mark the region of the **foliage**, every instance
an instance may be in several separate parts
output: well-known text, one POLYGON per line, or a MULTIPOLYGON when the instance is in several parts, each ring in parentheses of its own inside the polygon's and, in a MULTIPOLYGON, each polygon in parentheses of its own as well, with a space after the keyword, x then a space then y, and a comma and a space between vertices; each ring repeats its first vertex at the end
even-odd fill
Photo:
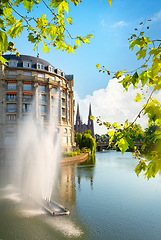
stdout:
POLYGON ((76 147, 77 145, 80 149, 80 150, 84 151, 83 148, 89 148, 91 152, 91 154, 94 154, 96 149, 96 145, 95 141, 92 137, 89 131, 86 131, 82 133, 76 133, 76 147))
POLYGON ((63 153, 63 157, 72 157, 77 156, 77 152, 71 152, 67 153, 63 153))
MULTIPOLYGON (((132 52, 135 49, 137 49, 136 55, 138 60, 143 59, 144 63, 142 64, 136 69, 130 72, 120 70, 114 73, 114 78, 118 79, 119 83, 121 83, 126 92, 131 85, 135 88, 141 89, 142 93, 143 94, 137 93, 135 100, 136 102, 140 102, 142 99, 145 100, 145 103, 140 111, 132 123, 128 123, 127 119, 124 124, 118 125, 116 122, 112 124, 108 122, 102 122, 100 118, 101 117, 97 118, 97 123, 100 125, 105 125, 109 131, 108 133, 110 136, 110 143, 115 139, 117 140, 116 145, 121 150, 122 154, 130 147, 135 150, 134 157, 139 159, 139 164, 136 166, 135 171, 138 176, 141 171, 145 171, 145 177, 149 178, 154 177, 161 169, 161 133, 160 129, 161 125, 161 104, 157 100, 152 97, 153 93, 159 91, 161 88, 161 40, 159 39, 151 40, 150 37, 145 36, 145 32, 135 29, 135 34, 131 34, 129 40, 129 48, 132 52), (149 136, 147 131, 142 146, 142 150, 149 149, 149 145, 152 145, 151 150, 148 156, 148 161, 143 157, 140 152, 134 144, 134 139, 132 135, 132 131, 139 135, 139 129, 136 129, 135 123, 137 119, 144 115, 148 116, 149 129, 151 124, 155 124, 157 127, 155 131, 149 136), (149 96, 147 98, 144 92, 144 86, 148 87, 146 92, 149 92, 149 96)), ((112 72, 104 67, 100 67, 97 63, 96 68, 101 72, 105 73, 106 72, 109 76, 112 72)), ((145 25, 142 21, 140 24, 145 30, 145 25)), ((149 25, 146 28, 149 29, 149 25)))
MULTIPOLYGON (((94 38, 92 34, 87 34, 85 37, 79 36, 72 37, 72 36, 68 30, 68 26, 73 24, 72 17, 68 16, 70 4, 74 4, 76 7, 83 1, 79 0, 49 0, 51 1, 43 0, 2 0, 0 4, 0 62, 7 62, 2 56, 3 53, 8 51, 13 52, 17 50, 14 46, 14 43, 8 39, 14 39, 21 36, 26 28, 28 36, 27 37, 28 41, 34 44, 34 50, 37 48, 39 43, 43 44, 44 53, 49 52, 50 47, 67 51, 69 53, 74 53, 74 50, 83 43, 90 43, 90 38, 94 38), (41 9, 39 8, 43 8, 43 13, 44 14, 40 15, 41 9), (71 39, 73 40, 71 44, 71 39)), ((111 6, 111 0, 107 0, 109 3, 111 6)), ((18 51, 16 55, 19 55, 18 51)))

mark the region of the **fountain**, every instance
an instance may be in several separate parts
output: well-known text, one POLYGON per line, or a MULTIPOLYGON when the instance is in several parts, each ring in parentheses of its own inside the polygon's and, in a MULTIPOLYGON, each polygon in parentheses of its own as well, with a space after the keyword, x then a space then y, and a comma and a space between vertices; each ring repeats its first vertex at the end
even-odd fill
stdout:
MULTIPOLYGON (((34 119, 35 108, 34 103, 35 102, 33 99, 32 109, 29 115, 27 120, 18 125, 18 133, 17 150, 15 156, 15 163, 16 173, 14 177, 17 185, 24 197, 25 196, 29 196, 38 203, 42 206, 50 213, 53 215, 68 214, 70 213, 62 206, 58 204, 51 200, 51 195, 54 185, 59 167, 61 155, 61 130, 59 133, 57 128, 58 120, 58 92, 55 101, 54 109, 52 113, 54 120, 50 119, 49 123, 46 126, 42 117, 37 120, 34 119)), ((41 94, 39 100, 41 103, 41 94)))

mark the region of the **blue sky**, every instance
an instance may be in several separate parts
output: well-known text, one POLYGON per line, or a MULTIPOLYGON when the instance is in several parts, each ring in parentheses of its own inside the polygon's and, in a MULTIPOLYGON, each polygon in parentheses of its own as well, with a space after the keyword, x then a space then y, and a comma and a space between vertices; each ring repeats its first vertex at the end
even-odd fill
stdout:
MULTIPOLYGON (((116 91, 117 87, 117 83, 112 80, 112 77, 105 74, 99 73, 95 66, 98 63, 105 66, 109 70, 116 71, 120 69, 132 70, 139 66, 139 64, 134 53, 129 50, 129 46, 128 39, 131 33, 135 33, 134 28, 138 28, 140 22, 150 19, 153 21, 148 22, 150 29, 145 31, 147 36, 149 36, 153 39, 161 39, 161 1, 155 0, 152 1, 148 0, 113 0, 111 8, 106 0, 83 0, 81 4, 77 7, 72 4, 68 15, 73 18, 73 25, 68 28, 72 35, 76 36, 80 35, 84 36, 91 33, 94 35, 94 39, 91 39, 91 43, 83 45, 75 51, 75 54, 69 54, 60 50, 50 49, 50 53, 43 53, 41 44, 39 47, 39 51, 40 57, 48 61, 57 68, 59 68, 67 74, 74 74, 74 87, 76 103, 79 101, 82 120, 86 122, 87 120, 88 108, 90 101, 92 104, 93 115, 100 116, 104 119, 102 120, 124 122, 129 115, 130 121, 132 121, 140 107, 139 103, 135 109, 131 109, 132 99, 130 98, 135 92, 131 89, 127 98, 123 94, 123 90, 118 86, 119 92, 116 91), (121 110, 128 102, 127 111, 121 111, 121 110), (114 89, 115 90, 114 95, 110 96, 114 89), (126 104, 122 102, 122 106, 120 103, 124 99, 126 104), (110 118, 112 114, 114 118, 110 118), (116 94, 115 98, 112 97, 116 94)), ((26 34, 23 33, 22 37, 14 41, 18 50, 22 54, 37 56, 37 52, 34 53, 32 44, 28 43, 26 38, 26 34)), ((96 125, 97 132, 102 133, 106 130, 104 129, 100 130, 96 125)), ((146 126, 146 120, 143 120, 143 126, 146 126)), ((44 14, 48 11, 43 12, 45 8, 40 8, 44 14)))

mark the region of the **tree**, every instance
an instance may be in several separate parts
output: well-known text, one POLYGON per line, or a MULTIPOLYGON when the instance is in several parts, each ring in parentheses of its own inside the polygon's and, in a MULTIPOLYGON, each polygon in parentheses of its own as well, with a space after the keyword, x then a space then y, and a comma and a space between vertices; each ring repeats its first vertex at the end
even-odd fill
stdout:
MULTIPOLYGON (((39 43, 43 44, 44 53, 49 52, 50 47, 67 51, 69 53, 74 53, 74 50, 83 43, 90 43, 90 38, 93 38, 93 35, 89 34, 84 37, 78 36, 73 37, 68 30, 67 26, 72 25, 72 17, 68 17, 69 7, 71 3, 77 6, 83 1, 79 0, 52 0, 48 1, 44 0, 2 0, 0 4, 0 62, 6 62, 2 55, 8 51, 12 52, 16 52, 18 50, 14 47, 14 43, 8 39, 15 39, 16 37, 20 37, 24 30, 26 29, 28 33, 28 41, 34 44, 34 50, 37 48, 39 43), (34 17, 41 12, 38 7, 43 5, 44 10, 44 14, 38 17, 34 17), (69 40, 73 39, 73 43, 69 44, 69 40)), ((111 4, 111 0, 107 1, 111 4)), ((18 51, 16 55, 19 55, 18 51)))
POLYGON ((81 134, 82 133, 76 133, 76 144, 80 149, 81 151, 84 148, 89 148, 91 152, 91 154, 94 154, 96 149, 96 145, 95 141, 92 137, 91 135, 91 131, 86 131, 81 134))
MULTIPOLYGON (((129 123, 127 119, 124 124, 118 125, 116 122, 112 124, 108 122, 102 122, 100 118, 97 118, 97 122, 101 125, 103 124, 108 128, 106 129, 111 130, 107 133, 110 135, 110 144, 115 138, 117 141, 115 145, 121 150, 122 154, 130 147, 134 149, 135 151, 134 157, 139 159, 139 162, 135 169, 137 176, 141 171, 145 171, 145 177, 150 178, 155 176, 161 169, 161 133, 160 129, 161 125, 161 104, 157 100, 153 98, 153 93, 159 91, 161 88, 161 40, 159 39, 151 40, 150 37, 146 37, 144 31, 139 32, 138 29, 134 29, 136 33, 130 35, 129 42, 129 49, 133 51, 135 47, 137 50, 136 55, 138 60, 144 59, 144 63, 136 69, 131 72, 127 72, 125 68, 124 72, 120 70, 114 73, 114 77, 118 79, 119 83, 121 83, 127 92, 130 85, 131 85, 135 88, 141 89, 142 95, 138 92, 134 101, 138 102, 143 98, 145 101, 145 103, 140 111, 132 123, 129 123), (143 156, 140 152, 134 145, 134 142, 131 135, 129 130, 134 128, 136 123, 137 119, 144 115, 148 115, 149 128, 151 124, 158 125, 153 136, 152 140, 155 147, 149 152, 148 159, 143 156), (147 88, 146 92, 149 92, 149 96, 147 98, 144 91, 145 85, 147 88)), ((104 67, 106 66, 101 67, 101 69, 98 63, 96 66, 99 70, 99 72, 107 73, 109 76, 112 72, 104 67)), ((144 141, 142 148, 143 150, 148 147, 149 141, 144 141)), ((145 25, 142 21, 139 25, 143 25, 145 30, 145 25)), ((146 28, 149 29, 149 25, 146 28)))

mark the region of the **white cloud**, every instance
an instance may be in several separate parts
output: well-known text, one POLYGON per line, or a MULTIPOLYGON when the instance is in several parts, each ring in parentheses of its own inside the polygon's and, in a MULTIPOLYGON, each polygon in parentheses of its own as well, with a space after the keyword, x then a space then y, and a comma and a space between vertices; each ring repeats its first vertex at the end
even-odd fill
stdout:
MULTIPOLYGON (((121 84, 119 84, 117 79, 111 79, 105 89, 100 89, 93 92, 93 95, 87 95, 84 99, 80 99, 77 93, 75 91, 75 112, 77 112, 77 103, 79 103, 80 114, 82 119, 83 123, 87 123, 89 109, 89 105, 91 102, 92 108, 92 112, 93 116, 97 117, 101 116, 102 121, 107 121, 111 123, 116 122, 119 124, 124 123, 126 119, 129 119, 129 122, 132 122, 135 118, 141 109, 143 104, 144 104, 143 100, 138 103, 135 102, 134 99, 136 96, 137 92, 139 92, 138 89, 133 89, 131 86, 128 91, 129 92, 123 92, 124 90, 121 84)), ((95 120, 95 133, 97 133, 102 134, 107 132, 106 128, 103 126, 99 127, 95 120)), ((147 119, 146 117, 142 117, 136 122, 140 124, 141 124, 143 128, 147 126, 147 119)))
POLYGON ((119 22, 118 22, 112 25, 113 28, 117 28, 120 27, 121 28, 128 25, 125 21, 121 21, 119 22))
POLYGON ((150 20, 155 21, 161 20, 161 9, 159 12, 154 15, 155 16, 151 18, 153 19, 150 20))
POLYGON ((106 25, 105 20, 102 20, 101 23, 102 26, 105 26, 106 25))

